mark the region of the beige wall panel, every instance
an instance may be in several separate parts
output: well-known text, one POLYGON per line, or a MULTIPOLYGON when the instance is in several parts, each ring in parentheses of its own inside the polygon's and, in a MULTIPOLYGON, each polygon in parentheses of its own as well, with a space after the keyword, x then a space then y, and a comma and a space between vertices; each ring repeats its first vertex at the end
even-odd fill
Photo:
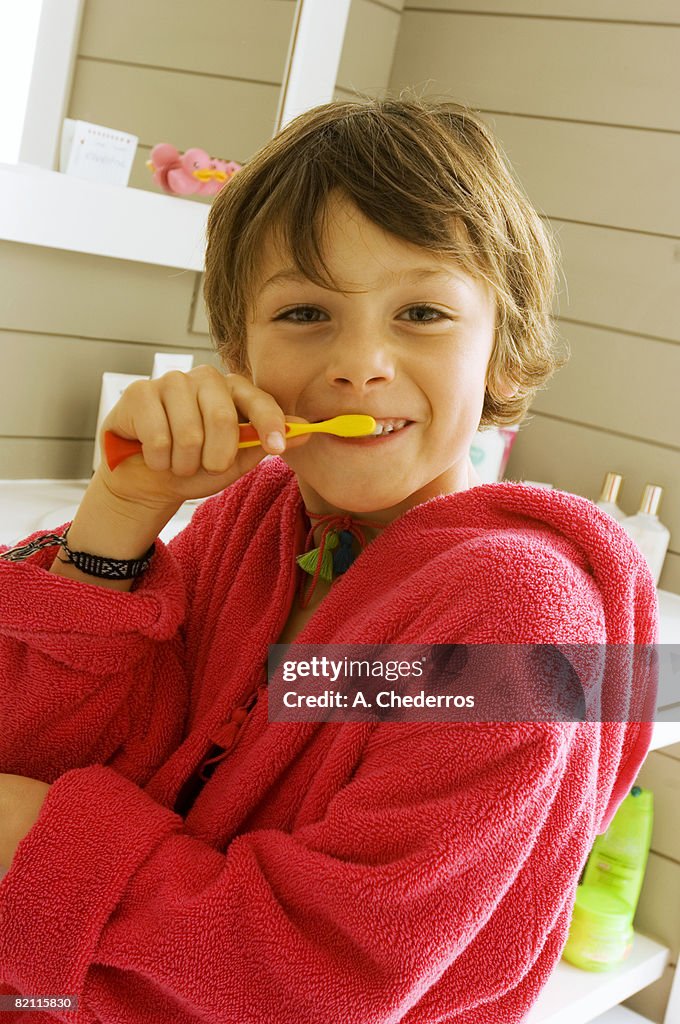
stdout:
POLYGON ((365 0, 352 0, 336 82, 339 88, 367 92, 373 95, 387 88, 401 17, 398 12, 365 0))
MULTIPOLYGON (((675 759, 664 756, 661 751, 652 751, 645 760, 636 779, 636 784, 654 791, 654 823, 652 847, 655 853, 676 862, 680 862, 680 830, 678 826, 680 819, 680 767, 675 759)), ((655 927, 663 927, 659 920, 655 927)), ((680 869, 680 864, 675 865, 680 869)))
POLYGON ((47 439, 31 439, 0 436, 0 479, 88 479, 92 474, 93 440, 47 439))
MULTIPOLYGON (((336 87, 333 94, 333 100, 345 100, 354 101, 361 98, 353 90, 336 87)), ((360 91, 376 98, 384 93, 384 89, 376 90, 364 89, 360 91)))
POLYGON ((388 7, 397 12, 401 12, 404 8, 405 0, 367 0, 371 3, 374 3, 378 6, 388 7))
POLYGON ((666 756, 672 757, 675 759, 680 761, 680 743, 676 743, 676 744, 669 746, 663 748, 663 754, 666 756))
MULTIPOLYGON (((102 375, 104 371, 150 375, 155 351, 184 352, 186 347, 178 347, 98 341, 72 337, 3 333, 0 338, 4 362, 12 368, 12 373, 0 375, 0 436, 16 435, 25 438, 94 438, 102 375), (29 402, 26 389, 17 387, 17 381, 26 381, 30 378, 31 382, 29 402)), ((202 364, 218 365, 217 355, 211 350, 194 349, 194 366, 202 364)))
POLYGON ((204 346, 205 342, 188 331, 196 274, 192 272, 2 241, 0 245, 0 328, 30 332, 187 346, 204 346))
POLYGON ((680 594, 680 553, 675 553, 669 550, 664 563, 664 567, 660 583, 661 588, 676 594, 680 594))
MULTIPOLYGON (((650 851, 639 903, 634 922, 635 929, 656 938, 670 949, 670 963, 677 963, 680 950, 680 863, 650 851), (669 907, 675 907, 675 913, 668 913, 669 907)), ((680 765, 676 765, 677 780, 676 784, 680 789, 680 765)), ((655 816, 659 815, 655 807, 655 816)), ((655 845, 653 841, 652 851, 655 845)))
POLYGON ((137 135, 141 144, 149 146, 168 141, 182 151, 194 146, 206 149, 211 155, 244 162, 273 135, 280 86, 223 78, 78 59, 68 116, 105 125, 137 135))
POLYGON ((547 390, 539 392, 532 406, 532 410, 635 436, 640 439, 675 447, 680 462, 680 402, 677 395, 680 382, 680 345, 564 321, 559 324, 560 334, 571 350, 571 360, 549 383, 547 390))
MULTIPOLYGON (((680 193, 676 187, 680 165, 680 135, 676 134, 545 119, 485 114, 484 118, 499 140, 526 192, 539 210, 549 216, 638 231, 680 236, 680 193)), ((680 62, 680 37, 677 56, 680 62)))
POLYGON ((622 1003, 621 1005, 629 1008, 642 1016, 644 1020, 658 1024, 663 1024, 667 1005, 675 975, 676 967, 668 965, 659 979, 622 1003))
POLYGON ((603 19, 617 21, 630 20, 649 23, 680 24, 680 14, 676 0, 646 0, 643 4, 636 0, 561 0, 515 0, 508 4, 508 0, 406 0, 406 9, 429 9, 483 13, 534 16, 545 18, 561 18, 570 17, 597 20, 603 19))
POLYGON ((204 277, 202 274, 197 288, 192 320, 191 329, 194 333, 209 336, 209 326, 203 296, 203 289, 204 277))
POLYGON ((564 222, 552 219, 550 224, 561 251, 563 272, 560 276, 560 292, 556 312, 560 317, 656 338, 680 341, 680 243, 674 239, 604 228, 597 226, 564 222))
MULTIPOLYGON (((624 476, 620 497, 623 507, 634 506, 641 496, 645 483, 660 484, 665 490, 660 510, 662 519, 671 532, 670 550, 680 553, 680 494, 677 487, 680 459, 677 452, 660 446, 590 428, 581 424, 532 412, 533 419, 522 425, 513 448, 505 476, 512 480, 532 480, 552 483, 556 488, 597 500, 605 473, 610 470, 620 473, 624 476)), ((659 582, 660 588, 680 593, 680 587, 671 585, 667 569, 669 561, 668 555, 659 582)))
POLYGON ((678 131, 680 127, 680 108, 675 101, 680 85, 677 33, 665 27, 606 22, 484 16, 407 10, 403 12, 390 83, 392 89, 415 84, 425 93, 445 93, 459 101, 490 111, 584 120, 678 131))
POLYGON ((200 6, 177 0, 87 0, 78 50, 79 56, 246 79, 280 83, 283 76, 295 8, 293 0, 201 0, 200 6))

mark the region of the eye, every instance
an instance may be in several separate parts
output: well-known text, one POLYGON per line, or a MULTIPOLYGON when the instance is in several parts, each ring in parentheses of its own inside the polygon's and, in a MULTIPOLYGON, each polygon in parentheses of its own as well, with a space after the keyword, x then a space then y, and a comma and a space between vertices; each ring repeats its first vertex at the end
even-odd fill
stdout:
POLYGON ((274 318, 277 321, 281 320, 296 323, 318 323, 319 321, 315 319, 311 319, 307 314, 317 315, 323 312, 315 307, 305 306, 298 306, 286 311, 274 318), (306 314, 299 318, 293 314, 306 314))
POLYGON ((404 313, 411 313, 415 312, 423 314, 431 314, 425 318, 416 318, 411 322, 422 323, 434 323, 442 319, 451 319, 451 317, 434 307, 429 305, 424 304, 412 306, 404 313))

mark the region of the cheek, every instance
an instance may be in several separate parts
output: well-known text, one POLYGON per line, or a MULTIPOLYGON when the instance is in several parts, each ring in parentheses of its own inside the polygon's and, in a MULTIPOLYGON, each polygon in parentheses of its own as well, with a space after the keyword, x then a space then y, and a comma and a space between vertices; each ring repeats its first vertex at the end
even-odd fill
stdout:
POLYGON ((259 389, 272 396, 286 413, 295 415, 295 403, 300 391, 300 386, 289 367, 276 365, 270 360, 264 360, 260 362, 251 363, 253 384, 259 389))

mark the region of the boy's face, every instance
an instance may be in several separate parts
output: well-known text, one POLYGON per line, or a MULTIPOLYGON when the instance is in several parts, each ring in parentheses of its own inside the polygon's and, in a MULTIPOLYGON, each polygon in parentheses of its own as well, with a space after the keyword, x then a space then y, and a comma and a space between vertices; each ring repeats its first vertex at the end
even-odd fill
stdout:
POLYGON ((286 414, 315 422, 345 413, 365 413, 378 419, 407 420, 409 425, 379 439, 345 439, 319 434, 282 456, 298 477, 301 492, 309 510, 321 513, 343 510, 365 515, 385 509, 378 519, 385 521, 434 496, 464 490, 478 482, 467 455, 482 413, 487 368, 494 340, 495 300, 486 282, 473 279, 453 263, 439 260, 426 250, 391 235, 365 218, 349 200, 330 198, 323 256, 336 282, 355 291, 349 295, 321 288, 306 279, 269 281, 275 275, 292 268, 292 261, 270 244, 264 252, 254 290, 252 318, 247 330, 248 354, 254 384, 273 396, 286 414))

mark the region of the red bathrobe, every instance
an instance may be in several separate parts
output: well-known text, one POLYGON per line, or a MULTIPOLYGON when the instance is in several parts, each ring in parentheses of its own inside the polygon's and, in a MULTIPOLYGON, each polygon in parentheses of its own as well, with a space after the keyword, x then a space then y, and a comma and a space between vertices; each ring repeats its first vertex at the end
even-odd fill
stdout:
MULTIPOLYGON (((33 996, 79 996, 79 1012, 3 1013, 3 1024, 55 1020, 115 1024, 444 1024, 512 1024, 521 1020, 550 974, 566 940, 577 881, 595 835, 604 830, 634 780, 649 745, 652 725, 588 722, 268 722, 266 686, 267 647, 276 642, 290 611, 300 570, 294 564, 308 527, 296 478, 283 460, 269 457, 234 485, 199 506, 189 526, 166 546, 159 542, 151 567, 127 594, 50 575, 55 547, 18 562, 0 561, 0 770, 52 783, 37 822, 21 842, 0 887, 0 993, 33 996), (225 747, 206 783, 195 782, 202 763, 225 747)), ((654 644, 659 626, 655 586, 643 558, 618 524, 585 498, 506 481, 435 498, 407 511, 367 546, 330 592, 298 638, 298 643, 654 644)))

